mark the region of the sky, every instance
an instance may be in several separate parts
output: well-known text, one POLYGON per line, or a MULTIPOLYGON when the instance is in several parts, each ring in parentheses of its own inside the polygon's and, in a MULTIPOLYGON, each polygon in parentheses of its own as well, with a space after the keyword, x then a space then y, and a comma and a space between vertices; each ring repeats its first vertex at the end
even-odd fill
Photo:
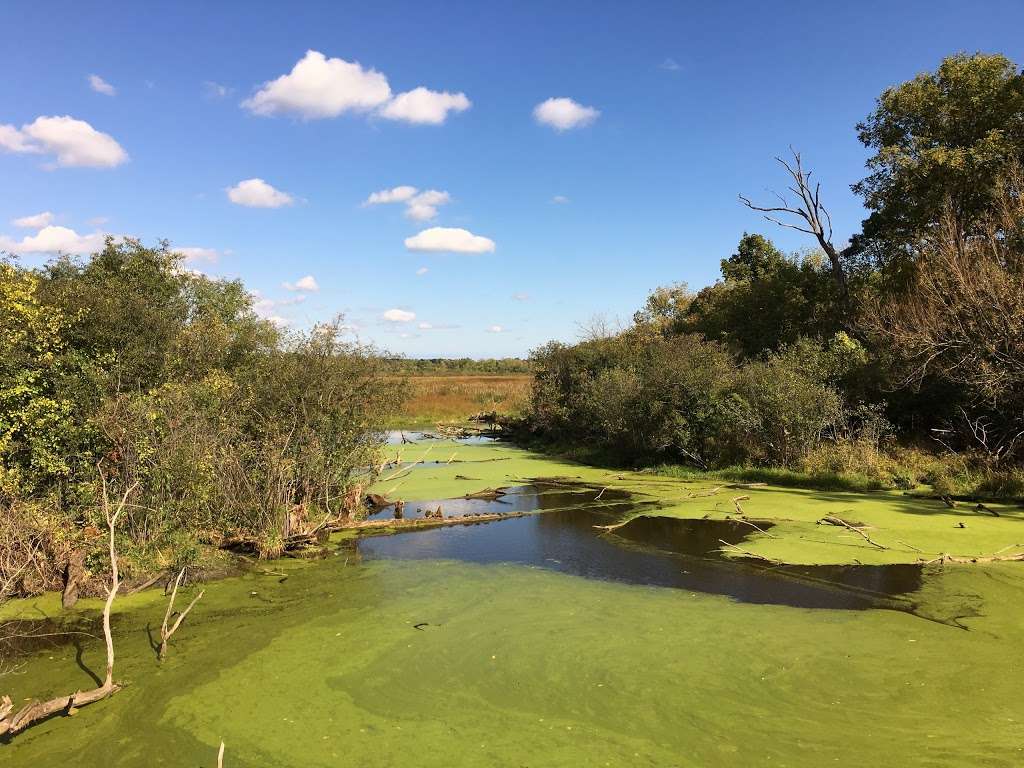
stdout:
POLYGON ((240 278, 257 297, 257 312, 297 331, 341 314, 358 339, 409 357, 519 357, 550 340, 573 341, 595 317, 626 321, 656 286, 685 280, 693 289, 712 283, 744 231, 764 232, 786 251, 812 245, 802 234, 776 228, 739 204, 738 193, 765 200, 786 181, 773 158, 795 146, 821 183, 840 243, 857 231, 865 213, 848 186, 863 177, 866 153, 854 131, 884 89, 937 66, 943 56, 960 51, 1000 52, 1024 65, 1024 1, 998 2, 562 2, 48 3, 5 1, 5 77, 0 80, 0 247, 33 267, 62 252, 87 255, 108 234, 169 241, 188 256, 188 267, 215 277, 240 278))

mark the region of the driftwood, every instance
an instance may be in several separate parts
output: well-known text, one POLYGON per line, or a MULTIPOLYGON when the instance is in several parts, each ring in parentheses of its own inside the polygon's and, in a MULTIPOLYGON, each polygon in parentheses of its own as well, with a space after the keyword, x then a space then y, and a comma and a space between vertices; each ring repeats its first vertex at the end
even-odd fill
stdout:
POLYGON ((823 523, 843 527, 858 534, 870 544, 875 547, 884 550, 889 549, 885 546, 880 544, 872 539, 860 528, 836 516, 825 516, 818 521, 818 525, 823 523))
POLYGON ((103 507, 108 529, 109 554, 111 563, 111 581, 102 613, 103 627, 107 656, 106 672, 104 682, 97 688, 86 691, 80 691, 41 702, 31 701, 13 715, 13 704, 8 696, 0 697, 0 738, 13 736, 34 724, 59 713, 74 714, 78 708, 106 698, 119 690, 120 686, 113 681, 114 653, 110 622, 111 609, 120 587, 119 569, 115 543, 115 530, 117 520, 127 503, 128 497, 137 488, 137 483, 128 487, 112 512, 105 475, 101 474, 103 507))
POLYGON ((745 501, 750 499, 750 495, 743 495, 732 498, 732 501, 734 505, 736 511, 738 515, 743 516, 744 512, 740 503, 741 501, 745 501))
POLYGON ((721 491, 724 486, 718 486, 703 491, 687 493, 687 498, 692 498, 707 497, 715 495, 721 491))
POLYGON ((740 553, 747 557, 758 560, 770 563, 774 565, 784 565, 783 561, 777 559, 771 558, 748 551, 726 541, 719 539, 720 544, 732 550, 740 553))
POLYGON ((177 631, 188 614, 204 594, 205 590, 201 591, 179 615, 173 625, 169 629, 168 624, 171 616, 178 589, 185 574, 185 570, 183 567, 178 574, 170 597, 161 628, 161 641, 158 652, 158 659, 163 660, 166 656, 169 639, 177 631))
POLYGON ((936 558, 929 560, 920 560, 924 565, 937 564, 969 564, 1003 562, 1017 562, 1024 561, 1024 552, 1018 552, 1010 555, 1004 555, 996 554, 988 556, 955 556, 945 553, 936 558))
POLYGON ((975 507, 975 511, 984 512, 996 517, 1000 517, 999 513, 996 511, 979 502, 975 507))
POLYGON ((225 744, 223 740, 222 740, 218 751, 217 768, 223 768, 223 761, 225 748, 225 744))
POLYGON ((485 488, 483 490, 467 494, 462 498, 469 500, 477 500, 494 501, 508 494, 503 489, 485 488))

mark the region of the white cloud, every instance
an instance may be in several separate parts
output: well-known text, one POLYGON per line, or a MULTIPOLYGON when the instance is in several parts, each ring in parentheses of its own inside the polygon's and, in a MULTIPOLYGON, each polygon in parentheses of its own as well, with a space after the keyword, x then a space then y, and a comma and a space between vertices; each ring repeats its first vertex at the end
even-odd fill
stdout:
POLYGON ((530 298, 529 294, 522 292, 517 293, 513 294, 512 299, 516 301, 524 302, 529 300, 530 298))
POLYGON ((109 222, 109 218, 104 216, 97 216, 88 220, 87 223, 92 226, 101 226, 109 222))
POLYGON ((17 218, 11 221, 12 225, 21 228, 25 228, 39 230, 53 222, 54 215, 51 211, 46 211, 38 214, 17 218))
POLYGON ((429 271, 428 267, 423 266, 416 270, 416 275, 418 276, 422 276, 428 273, 429 271))
POLYGON ((340 58, 329 58, 316 50, 308 50, 290 72, 264 84, 240 105, 258 115, 268 116, 291 114, 306 119, 334 118, 346 112, 372 113, 384 118, 419 124, 443 124, 450 112, 463 112, 472 105, 466 94, 434 91, 421 86, 394 96, 387 78, 383 73, 340 58))
POLYGON ((278 190, 260 178, 253 178, 242 181, 226 190, 228 197, 233 203, 247 207, 274 208, 292 205, 294 201, 291 195, 278 190))
POLYGON ((552 202, 556 204, 568 204, 570 201, 568 197, 561 195, 556 195, 552 198, 552 202))
POLYGON ((32 143, 27 135, 23 134, 20 130, 9 124, 0 124, 0 147, 6 151, 14 153, 36 153, 41 152, 40 148, 32 143))
POLYGON ((659 65, 661 69, 664 69, 670 71, 677 71, 681 70, 681 66, 671 57, 668 57, 659 65))
POLYGON ((367 206, 381 204, 402 203, 406 205, 405 216, 416 221, 427 221, 437 217, 438 207, 451 201, 451 195, 446 191, 431 189, 420 192, 416 187, 404 185, 390 189, 382 190, 372 193, 362 205, 367 206))
POLYGON ((438 252, 448 252, 474 254, 493 252, 496 246, 492 239, 476 235, 462 228, 433 227, 422 231, 416 235, 405 239, 404 243, 406 248, 413 251, 438 252))
POLYGON ((415 320, 416 316, 414 312, 393 308, 385 311, 381 317, 386 321, 396 323, 407 323, 415 320))
POLYGON ((88 77, 88 81, 92 90, 107 96, 115 96, 117 92, 115 87, 96 74, 90 74, 88 77))
POLYGON ((29 124, 23 125, 20 130, 10 125, 0 125, 0 148, 17 153, 51 154, 57 156, 54 165, 66 167, 78 166, 85 167, 114 167, 128 161, 128 155, 118 142, 109 135, 96 130, 88 123, 68 116, 41 116, 29 124))
POLYGON ((423 330, 430 330, 434 328, 432 324, 428 322, 420 322, 417 326, 418 329, 423 330))
POLYGON ((106 237, 105 233, 97 231, 90 234, 80 234, 73 230, 62 226, 49 225, 44 227, 34 235, 24 237, 19 241, 0 235, 0 249, 18 254, 52 253, 50 254, 62 253, 74 255, 88 254, 102 249, 106 237))
POLYGON ((379 204, 386 204, 398 202, 406 202, 416 195, 418 191, 414 186, 403 185, 391 189, 378 191, 371 194, 363 204, 365 206, 369 206, 379 204))
POLYGON ((315 292, 319 291, 319 286, 313 275, 307 275, 292 283, 287 282, 282 283, 282 287, 289 291, 298 292, 315 292))
POLYGON ((489 325, 486 330, 489 333, 502 333, 505 329, 500 325, 489 325))
POLYGON ((450 202, 450 195, 447 191, 428 190, 415 196, 408 201, 405 213, 406 217, 418 221, 427 221, 436 217, 438 212, 437 207, 450 202))
POLYGON ((202 85, 204 96, 209 99, 215 100, 224 99, 232 93, 233 89, 225 85, 212 81, 204 81, 202 85))
POLYGON ((549 98, 535 107, 533 113, 535 120, 539 123, 551 126, 559 132, 588 125, 596 120, 600 116, 600 111, 592 107, 582 105, 570 98, 560 97, 556 98, 549 98))
POLYGON ((242 102, 242 106, 259 115, 295 114, 307 119, 335 117, 347 111, 368 111, 386 103, 391 98, 391 90, 386 77, 373 69, 365 69, 357 62, 349 62, 339 58, 328 58, 318 51, 309 50, 294 66, 290 73, 266 83, 250 98, 242 102))
POLYGON ((199 247, 180 247, 172 249, 184 256, 185 263, 192 264, 199 262, 215 263, 219 260, 220 254, 216 249, 199 247))
POLYGON ((436 125, 444 123, 450 111, 458 113, 468 109, 472 104, 464 93, 435 92, 421 86, 396 96, 378 112, 383 118, 394 120, 403 120, 411 123, 436 125))

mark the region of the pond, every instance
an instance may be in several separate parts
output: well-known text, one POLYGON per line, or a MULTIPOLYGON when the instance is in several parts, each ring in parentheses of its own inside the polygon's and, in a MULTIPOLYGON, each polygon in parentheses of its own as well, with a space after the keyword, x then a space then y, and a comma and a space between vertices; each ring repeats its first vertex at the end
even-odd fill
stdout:
MULTIPOLYGON (((1011 563, 945 570, 908 563, 884 565, 788 566, 722 558, 722 541, 746 549, 760 533, 742 521, 663 518, 659 500, 573 479, 508 483, 506 495, 492 500, 419 496, 405 507, 408 517, 441 504, 445 516, 463 517, 464 525, 370 536, 339 544, 325 561, 259 563, 246 575, 206 584, 206 595, 174 639, 168 660, 158 664, 150 641, 166 606, 159 589, 120 600, 114 624, 120 692, 110 699, 40 725, 0 748, 4 766, 214 766, 220 740, 226 743, 225 766, 764 766, 1017 766, 1024 758, 1024 708, 1019 700, 1019 652, 1024 634, 1022 569, 1011 563), (509 519, 475 524, 473 515, 497 511, 509 519)), ((8 660, 0 685, 17 700, 89 687, 104 662, 93 600, 56 626, 85 633, 68 638, 37 638, 35 653, 8 660)), ((57 599, 48 597, 19 605, 23 619, 55 614, 57 599)), ((423 467, 425 486, 449 481, 433 473, 467 473, 465 467, 423 467)), ((754 520, 764 532, 780 530, 754 520)))

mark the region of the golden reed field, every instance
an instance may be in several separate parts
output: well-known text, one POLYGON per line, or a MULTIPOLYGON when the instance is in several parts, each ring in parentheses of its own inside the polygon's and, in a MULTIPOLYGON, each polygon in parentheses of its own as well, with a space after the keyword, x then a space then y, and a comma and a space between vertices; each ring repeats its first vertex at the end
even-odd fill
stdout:
POLYGON ((531 378, 530 374, 470 374, 464 375, 451 374, 447 375, 410 375, 408 379, 409 395, 400 418, 402 426, 426 425, 444 421, 461 421, 473 414, 488 411, 495 411, 500 414, 516 413, 524 407, 529 397, 531 378))

